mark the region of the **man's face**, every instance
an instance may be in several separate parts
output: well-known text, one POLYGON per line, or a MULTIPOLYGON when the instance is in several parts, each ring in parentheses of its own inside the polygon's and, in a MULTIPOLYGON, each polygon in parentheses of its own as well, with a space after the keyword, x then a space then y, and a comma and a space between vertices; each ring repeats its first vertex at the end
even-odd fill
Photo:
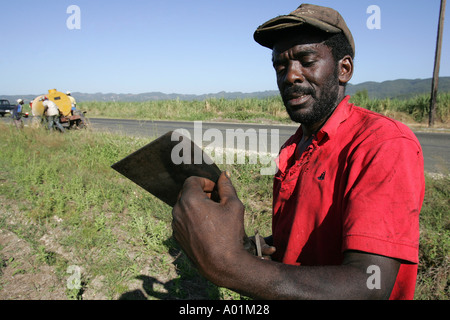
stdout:
POLYGON ((315 36, 304 36, 291 38, 278 42, 273 49, 273 65, 276 72, 278 88, 288 113, 293 121, 307 125, 311 125, 319 123, 327 118, 338 104, 339 88, 338 69, 331 52, 330 48, 322 43, 321 39, 315 36))

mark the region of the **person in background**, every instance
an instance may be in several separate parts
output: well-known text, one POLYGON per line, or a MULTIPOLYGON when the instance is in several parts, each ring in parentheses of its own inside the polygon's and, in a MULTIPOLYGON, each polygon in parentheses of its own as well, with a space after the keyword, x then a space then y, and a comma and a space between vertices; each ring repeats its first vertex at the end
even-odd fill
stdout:
POLYGON ((75 98, 72 96, 70 91, 67 91, 66 94, 71 102, 71 114, 74 115, 75 115, 77 104, 75 98))
POLYGON ((22 119, 23 111, 23 107, 24 103, 23 99, 18 99, 13 111, 12 117, 15 125, 18 129, 22 129, 24 126, 23 120, 22 119))
POLYGON ((61 125, 60 120, 60 111, 57 105, 46 97, 42 98, 44 109, 44 114, 46 115, 48 123, 48 128, 51 132, 51 129, 52 131, 54 126, 62 133, 66 132, 65 131, 64 127, 61 125))
POLYGON ((71 115, 74 116, 79 116, 79 119, 75 120, 75 124, 73 127, 77 129, 79 129, 83 126, 86 126, 86 120, 84 114, 86 112, 83 112, 77 109, 77 103, 74 97, 72 96, 70 91, 67 91, 66 94, 69 98, 71 102, 71 115))

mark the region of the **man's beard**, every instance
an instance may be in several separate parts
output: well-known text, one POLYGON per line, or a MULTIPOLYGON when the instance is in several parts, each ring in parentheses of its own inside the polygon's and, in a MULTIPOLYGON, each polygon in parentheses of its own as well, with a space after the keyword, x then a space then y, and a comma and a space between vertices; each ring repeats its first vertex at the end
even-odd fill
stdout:
POLYGON ((289 108, 286 109, 291 119, 295 122, 307 125, 311 125, 323 120, 328 117, 337 105, 339 93, 339 83, 337 69, 335 71, 325 84, 322 92, 322 96, 317 101, 316 93, 313 88, 304 89, 299 87, 293 86, 285 90, 285 96, 289 96, 291 94, 309 94, 316 101, 309 113, 297 113, 289 108))

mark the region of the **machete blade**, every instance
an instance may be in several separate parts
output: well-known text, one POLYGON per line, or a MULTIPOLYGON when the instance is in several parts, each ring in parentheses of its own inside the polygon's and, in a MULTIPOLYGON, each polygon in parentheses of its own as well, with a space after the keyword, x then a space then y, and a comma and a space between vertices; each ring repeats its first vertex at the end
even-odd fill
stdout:
POLYGON ((198 176, 210 179, 216 183, 222 171, 213 162, 208 155, 187 137, 178 133, 172 137, 174 131, 170 131, 147 145, 114 164, 111 167, 115 170, 172 207, 174 206, 176 202, 185 180, 191 176, 198 176), (174 164, 172 153, 175 146, 180 152, 176 153, 178 158, 191 159, 178 164, 174 164), (190 151, 191 154, 182 154, 190 151))

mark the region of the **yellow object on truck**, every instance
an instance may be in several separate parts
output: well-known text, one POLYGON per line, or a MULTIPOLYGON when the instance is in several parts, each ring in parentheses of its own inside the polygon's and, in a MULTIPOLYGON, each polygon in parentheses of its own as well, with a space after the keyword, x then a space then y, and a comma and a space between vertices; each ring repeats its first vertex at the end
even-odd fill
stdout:
MULTIPOLYGON (((67 95, 54 89, 48 90, 48 95, 44 95, 50 100, 53 101, 58 107, 62 115, 66 117, 71 115, 71 111, 72 105, 71 101, 67 95)), ((42 95, 35 98, 32 104, 32 112, 33 116, 42 116, 44 112, 44 107, 41 100, 44 96, 42 95)))

